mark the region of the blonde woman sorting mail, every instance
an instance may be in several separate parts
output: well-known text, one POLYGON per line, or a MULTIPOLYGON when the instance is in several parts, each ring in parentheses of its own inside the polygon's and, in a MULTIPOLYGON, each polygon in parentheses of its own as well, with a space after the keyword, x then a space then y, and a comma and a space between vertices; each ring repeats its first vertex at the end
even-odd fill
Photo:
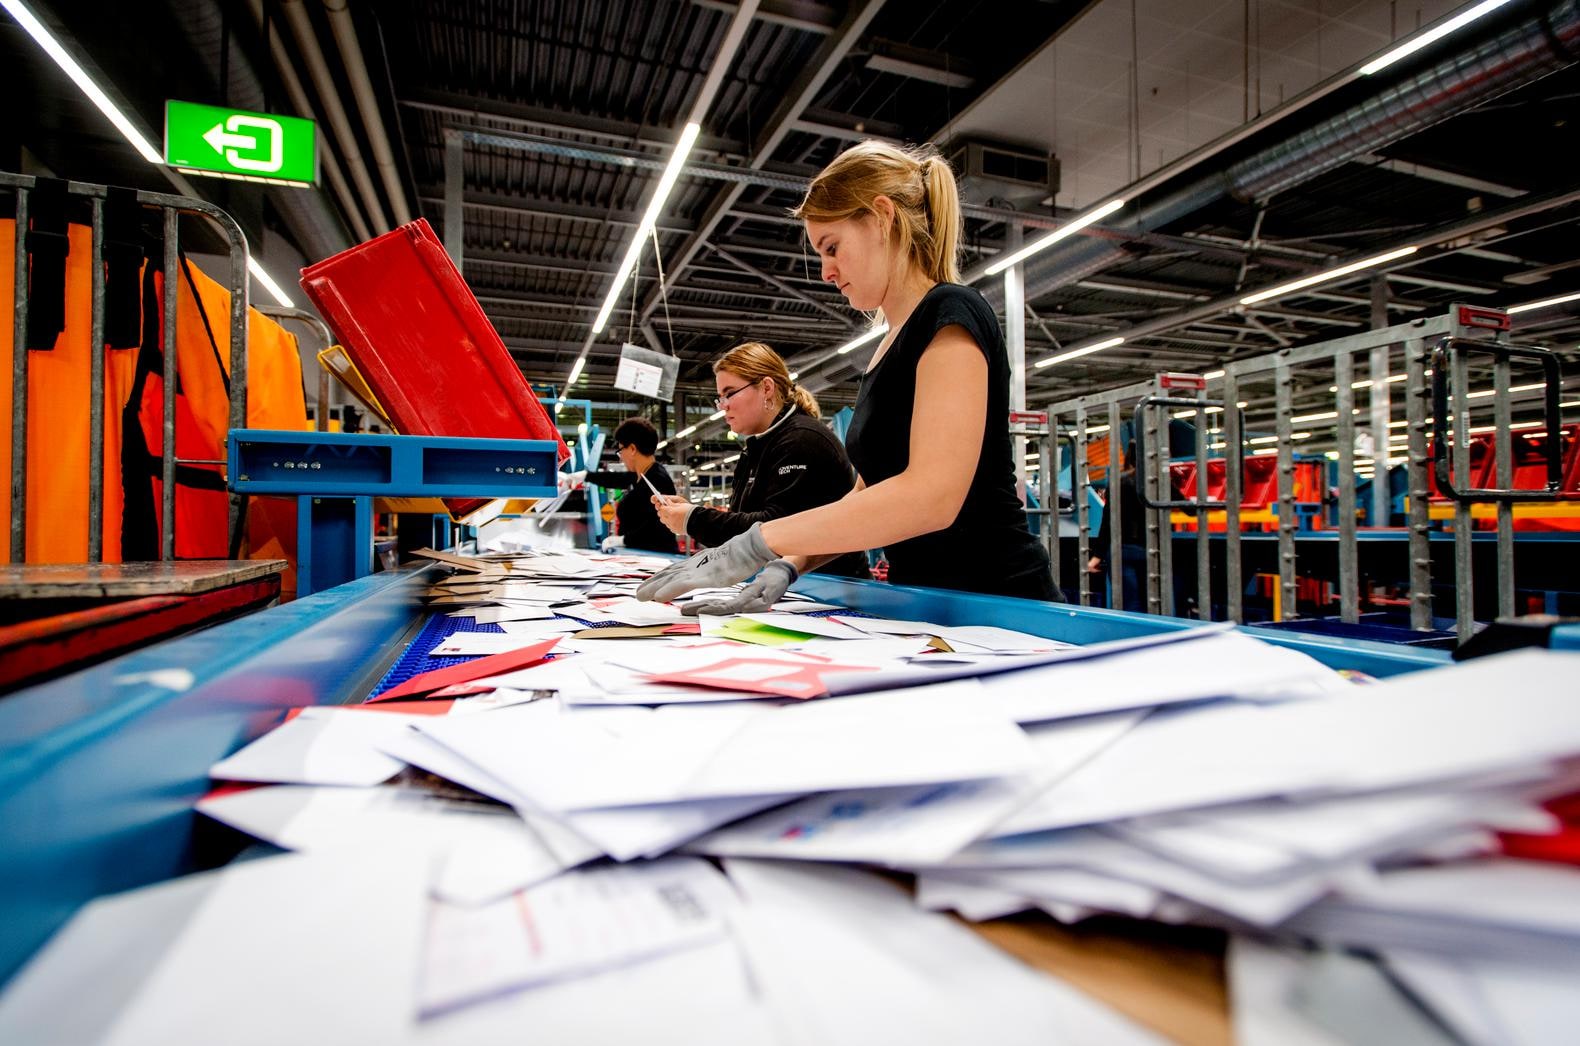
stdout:
MULTIPOLYGON (((751 342, 736 346, 714 363, 717 389, 716 404, 732 431, 745 439, 735 470, 728 511, 693 505, 679 496, 652 496, 660 520, 677 536, 691 536, 703 547, 718 547, 757 524, 837 501, 852 490, 855 476, 841 443, 820 417, 819 405, 809 391, 793 382, 783 359, 766 344, 751 342)), ((816 568, 821 572, 859 578, 869 578, 865 555, 850 551, 816 568)))
POLYGON ((846 449, 859 475, 855 490, 836 503, 763 523, 649 579, 637 593, 641 599, 668 599, 694 589, 752 580, 737 597, 705 607, 707 612, 740 612, 770 606, 807 567, 841 553, 883 546, 889 559, 891 582, 1038 599, 1056 599, 1047 555, 1029 532, 1017 492, 1008 427, 1009 363, 997 316, 977 291, 960 285, 956 256, 962 230, 954 174, 932 148, 905 150, 882 143, 862 142, 835 159, 813 182, 797 213, 822 264, 822 278, 836 286, 854 309, 878 315, 889 325, 863 375, 846 449))

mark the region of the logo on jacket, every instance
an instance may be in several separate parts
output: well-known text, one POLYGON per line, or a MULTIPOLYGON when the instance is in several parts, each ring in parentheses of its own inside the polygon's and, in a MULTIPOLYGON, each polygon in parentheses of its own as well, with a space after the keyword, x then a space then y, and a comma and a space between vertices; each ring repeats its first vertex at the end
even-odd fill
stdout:
POLYGON ((800 470, 805 471, 808 466, 804 464, 793 464, 781 466, 778 470, 778 474, 782 476, 792 471, 800 470))

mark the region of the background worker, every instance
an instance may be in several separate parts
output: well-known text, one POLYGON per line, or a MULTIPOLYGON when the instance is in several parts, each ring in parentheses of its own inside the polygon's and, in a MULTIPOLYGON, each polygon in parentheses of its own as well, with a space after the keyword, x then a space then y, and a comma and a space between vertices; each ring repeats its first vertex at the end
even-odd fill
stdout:
MULTIPOLYGON (((1125 447, 1122 471, 1110 479, 1107 502, 1087 567, 1090 572, 1097 573, 1105 570, 1110 551, 1112 510, 1117 494, 1121 523, 1121 608, 1127 611, 1141 612, 1145 609, 1141 594, 1141 582, 1146 566, 1145 518, 1137 487, 1136 463, 1136 444, 1132 441, 1125 447)), ((1111 590, 1109 606, 1115 605, 1111 590)))
MULTIPOLYGON (((651 497, 661 521, 677 535, 689 535, 704 547, 718 546, 756 524, 836 501, 852 490, 855 476, 842 444, 827 425, 818 420, 821 411, 811 393, 791 380, 785 361, 768 345, 751 341, 733 348, 713 364, 718 395, 715 401, 731 430, 746 439, 736 465, 728 511, 693 505, 680 496, 651 497)), ((870 576, 864 552, 847 552, 816 568, 819 572, 866 579, 870 576)))
POLYGON ((648 551, 676 553, 680 550, 674 536, 659 519, 652 502, 652 494, 642 481, 643 477, 661 494, 675 494, 676 487, 666 468, 655 460, 658 436, 654 426, 644 417, 631 417, 622 422, 613 432, 614 452, 627 471, 592 471, 585 474, 585 481, 602 487, 629 491, 616 505, 616 516, 625 548, 648 551))
POLYGON ((709 607, 712 612, 740 612, 776 602, 799 573, 830 555, 883 546, 892 582, 1047 600, 1056 599, 1048 556, 1029 530, 1017 488, 1008 424, 1009 360, 995 313, 978 292, 959 283, 957 252, 962 229, 956 181, 946 162, 931 147, 904 149, 868 140, 841 154, 814 179, 797 213, 821 262, 823 279, 835 285, 855 310, 879 314, 889 327, 865 370, 845 446, 859 476, 856 488, 839 502, 754 525, 725 544, 663 570, 638 589, 640 599, 666 599, 696 588, 730 584, 756 576, 738 597, 709 607))

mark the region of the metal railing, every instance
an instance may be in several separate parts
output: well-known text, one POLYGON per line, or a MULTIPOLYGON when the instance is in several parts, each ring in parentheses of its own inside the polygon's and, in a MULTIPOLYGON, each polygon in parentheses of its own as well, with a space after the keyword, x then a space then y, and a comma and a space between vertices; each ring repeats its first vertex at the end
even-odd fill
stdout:
MULTIPOLYGON (((1212 566, 1207 513, 1223 512, 1225 615, 1243 624, 1242 510, 1245 436, 1241 397, 1247 384, 1271 384, 1276 462, 1277 618, 1288 621, 1297 615, 1297 526, 1295 443, 1310 434, 1293 432, 1297 394, 1314 416, 1333 420, 1337 477, 1337 569, 1339 618, 1349 624, 1359 620, 1360 595, 1355 388, 1369 388, 1373 415, 1373 507, 1368 522, 1374 527, 1388 523, 1377 506, 1388 506, 1389 427, 1404 425, 1406 442, 1408 575, 1410 627, 1421 632, 1433 629, 1431 531, 1429 474, 1435 468, 1439 489, 1453 502, 1456 618, 1461 643, 1474 629, 1471 503, 1492 502, 1498 506, 1497 556, 1498 614, 1515 612, 1512 502, 1576 499, 1580 494, 1561 491, 1560 363, 1550 351, 1506 344, 1504 314, 1456 305, 1441 315, 1224 364, 1219 398, 1181 399, 1164 394, 1157 379, 1047 405, 1051 420, 1074 415, 1076 440, 1071 489, 1077 509, 1077 562, 1084 567, 1090 553, 1085 505, 1091 483, 1086 464, 1090 414, 1106 413, 1109 439, 1109 586, 1117 604, 1122 582, 1121 509, 1117 485, 1123 409, 1129 407, 1139 459, 1137 485, 1146 516, 1146 603, 1149 613, 1174 613, 1172 509, 1196 514, 1197 614, 1206 620, 1212 613, 1212 566), (1510 359, 1533 360, 1543 368, 1542 395, 1547 429, 1545 490, 1513 489, 1510 441, 1510 359), (1470 352, 1492 355, 1496 487, 1470 487, 1469 391, 1465 359, 1470 352), (1170 497, 1168 419, 1181 406, 1195 409, 1196 494, 1192 500, 1170 497), (1220 414, 1225 483, 1222 501, 1207 502, 1208 411, 1220 414), (1332 374, 1332 414, 1310 405, 1311 388, 1295 388, 1301 371, 1332 374), (1404 421, 1388 421, 1388 384, 1404 382, 1404 421), (1355 381, 1355 356, 1370 354, 1372 381, 1355 381), (1404 375, 1384 374, 1392 348, 1402 347, 1404 375)), ((1079 602, 1090 605, 1090 586, 1084 570, 1079 587, 1079 602)), ((1330 506, 1324 465, 1322 513, 1330 506)))
MULTIPOLYGON (((291 307, 260 305, 253 307, 260 313, 275 319, 296 321, 310 327, 318 337, 320 350, 329 348, 334 342, 334 336, 324 321, 313 313, 291 307)), ((315 429, 320 432, 329 431, 329 420, 331 393, 330 372, 320 364, 316 369, 318 374, 315 416, 315 429)))
MULTIPOLYGON (((138 190, 135 201, 162 214, 163 270, 163 430, 160 450, 162 491, 160 548, 162 560, 175 558, 175 478, 177 465, 203 463, 175 457, 175 428, 177 376, 176 315, 179 263, 179 218, 184 214, 208 218, 221 230, 229 245, 231 309, 230 322, 230 429, 246 428, 247 365, 248 247, 243 230, 229 214, 206 201, 138 190)), ((11 189, 15 197, 15 249, 11 446, 12 450, 10 562, 21 565, 26 557, 26 497, 29 352, 27 345, 29 270, 29 196, 36 183, 35 177, 0 172, 0 190, 11 189)), ((91 201, 92 255, 90 334, 88 521, 88 562, 103 561, 104 376, 105 330, 104 207, 108 186, 68 181, 67 196, 86 197, 91 201)), ((232 558, 238 556, 243 532, 245 496, 230 493, 226 542, 232 558)))

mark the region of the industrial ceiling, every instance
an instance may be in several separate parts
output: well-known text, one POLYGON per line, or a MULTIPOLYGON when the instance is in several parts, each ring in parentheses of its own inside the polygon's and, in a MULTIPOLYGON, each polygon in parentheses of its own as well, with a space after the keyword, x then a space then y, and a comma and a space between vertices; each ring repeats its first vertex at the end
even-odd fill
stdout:
MULTIPOLYGON (((1517 0, 1372 76, 1357 67, 1396 41, 1462 8, 1450 0, 950 0, 926 4, 888 0, 625 0, 621 2, 394 0, 376 3, 156 0, 138 5, 33 4, 154 129, 166 96, 301 112, 318 120, 338 175, 311 191, 203 183, 266 244, 308 261, 410 217, 425 216, 460 255, 465 276, 531 381, 559 393, 584 348, 589 364, 569 396, 593 398, 601 425, 645 409, 671 433, 712 413, 710 360, 741 339, 772 343, 830 408, 851 402, 867 349, 835 354, 868 323, 823 282, 790 210, 819 166, 861 137, 937 142, 959 158, 967 200, 967 275, 1106 199, 1125 198, 1124 209, 1026 262, 1024 328, 1029 363, 1123 336, 1115 347, 1026 371, 1031 406, 1131 383, 1163 370, 1193 371, 1467 303, 1501 307, 1580 290, 1575 221, 1580 218, 1579 1, 1517 0), (591 327, 683 122, 701 105, 703 128, 647 249, 602 334, 591 327), (683 405, 609 393, 622 341, 679 355, 683 405), (1239 300, 1256 290, 1407 244, 1419 249, 1391 263, 1248 307, 1239 300)), ((0 21, 11 96, 38 100, 18 113, 10 155, 77 179, 166 188, 11 23, 0 21)), ((1517 338, 1570 351, 1580 333, 1580 303, 1520 315, 1517 338)), ((705 423, 687 454, 708 454, 724 430, 705 423)), ((1002 312, 1002 276, 976 282, 1002 312)))

